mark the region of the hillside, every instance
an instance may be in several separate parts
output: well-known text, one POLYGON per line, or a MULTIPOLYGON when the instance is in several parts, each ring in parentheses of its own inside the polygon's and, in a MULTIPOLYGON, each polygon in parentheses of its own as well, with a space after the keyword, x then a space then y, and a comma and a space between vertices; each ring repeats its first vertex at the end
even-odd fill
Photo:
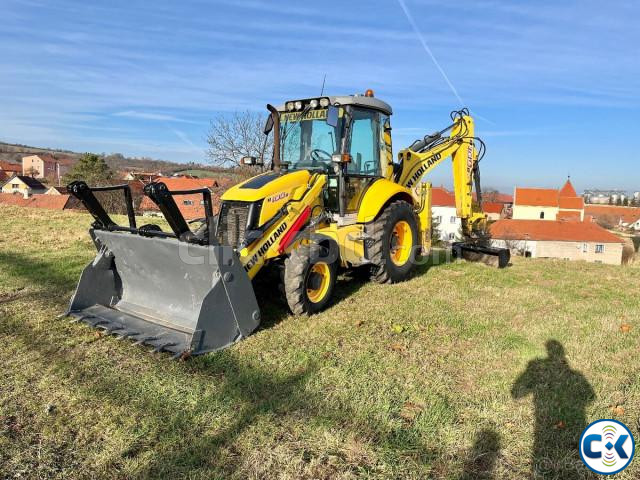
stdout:
MULTIPOLYGON (((600 418, 616 418, 630 426, 637 439, 640 410, 640 281, 640 265, 627 268, 575 262, 515 258, 511 267, 500 271, 478 264, 429 261, 410 281, 390 286, 367 283, 357 276, 339 279, 336 302, 327 310, 311 317, 290 315, 276 298, 274 285, 260 284, 258 293, 263 313, 262 327, 246 340, 221 352, 179 362, 57 316, 65 310, 82 268, 96 254, 86 230, 92 219, 86 214, 0 207, 0 393, 0 478, 126 478, 349 479, 358 478, 510 479, 531 478, 530 471, 555 471, 553 478, 593 478, 577 457, 576 439, 585 423, 600 418)), ((630 479, 640 477, 640 463, 636 462, 615 478, 630 479)))
MULTIPOLYGON (((125 157, 124 155, 117 153, 103 154, 108 165, 114 170, 124 170, 137 169, 143 171, 161 171, 165 173, 171 173, 182 170, 189 169, 199 169, 209 170, 209 166, 192 163, 180 163, 154 159, 146 157, 142 158, 125 157)), ((21 163, 22 157, 39 153, 49 153, 54 155, 61 155, 75 159, 79 158, 82 152, 75 152, 67 150, 60 150, 0 142, 0 160, 16 163, 21 163)))

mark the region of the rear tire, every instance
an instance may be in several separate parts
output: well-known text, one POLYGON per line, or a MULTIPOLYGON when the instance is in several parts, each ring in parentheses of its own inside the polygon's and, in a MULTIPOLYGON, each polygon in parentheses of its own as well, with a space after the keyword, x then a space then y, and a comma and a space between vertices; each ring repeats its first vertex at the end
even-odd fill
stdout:
POLYGON ((407 279, 415 266, 415 259, 418 248, 418 222, 412 206, 406 201, 399 200, 393 202, 386 207, 376 220, 367 225, 366 229, 371 238, 368 245, 368 257, 372 264, 371 269, 371 279, 378 283, 395 283, 407 279))
POLYGON ((329 261, 329 249, 317 244, 301 245, 292 252, 289 258, 285 260, 284 277, 284 286, 286 299, 290 309, 295 314, 312 314, 323 310, 331 300, 337 276, 337 266, 336 261, 329 261))

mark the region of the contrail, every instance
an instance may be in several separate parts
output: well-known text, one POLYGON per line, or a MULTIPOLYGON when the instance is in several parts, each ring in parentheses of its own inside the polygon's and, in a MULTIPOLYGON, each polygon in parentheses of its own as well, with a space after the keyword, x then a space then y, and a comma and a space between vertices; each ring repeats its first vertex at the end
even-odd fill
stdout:
POLYGON ((180 139, 186 145, 195 151, 202 151, 203 149, 197 146, 187 137, 185 133, 181 131, 166 125, 166 127, 180 139))
MULTIPOLYGON (((425 40, 412 16, 409 11, 404 1, 405 0, 398 0, 398 2, 422 46, 431 59, 458 101, 461 107, 465 106, 465 103, 443 69, 425 40)), ((478 113, 474 111, 475 116, 491 124, 495 123, 479 115, 478 113)))
POLYGON ((427 54, 428 54, 446 82, 462 107, 466 105, 465 104, 461 97, 434 55, 417 26, 406 5, 404 0, 397 0, 415 33, 427 54))

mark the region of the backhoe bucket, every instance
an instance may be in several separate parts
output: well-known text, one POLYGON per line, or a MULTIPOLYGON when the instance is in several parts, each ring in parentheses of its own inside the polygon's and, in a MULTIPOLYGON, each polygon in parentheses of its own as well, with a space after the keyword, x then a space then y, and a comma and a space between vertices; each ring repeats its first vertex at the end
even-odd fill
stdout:
POLYGON ((506 248, 502 248, 492 247, 471 243, 455 242, 452 246, 452 252, 454 257, 464 259, 468 261, 485 263, 485 264, 499 268, 504 268, 509 265, 510 257, 510 250, 506 248))
POLYGON ((138 233, 92 229, 90 233, 98 250, 97 256, 83 271, 76 291, 71 301, 68 314, 94 327, 101 328, 110 333, 153 346, 155 351, 167 351, 179 356, 185 352, 195 355, 222 349, 247 336, 260 324, 260 314, 252 284, 236 254, 231 247, 214 245, 197 245, 166 237, 148 236, 138 233))

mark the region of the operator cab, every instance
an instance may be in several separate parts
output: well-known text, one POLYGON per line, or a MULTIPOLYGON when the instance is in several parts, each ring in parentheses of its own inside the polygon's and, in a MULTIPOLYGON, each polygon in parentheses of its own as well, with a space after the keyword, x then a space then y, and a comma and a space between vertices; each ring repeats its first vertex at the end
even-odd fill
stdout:
POLYGON ((370 89, 364 95, 334 96, 289 101, 278 108, 280 119, 280 164, 289 171, 302 169, 327 173, 329 178, 325 201, 328 210, 345 215, 357 212, 362 197, 369 185, 379 178, 389 176, 388 170, 392 168, 391 130, 390 121, 392 110, 388 104, 375 98, 370 89))

